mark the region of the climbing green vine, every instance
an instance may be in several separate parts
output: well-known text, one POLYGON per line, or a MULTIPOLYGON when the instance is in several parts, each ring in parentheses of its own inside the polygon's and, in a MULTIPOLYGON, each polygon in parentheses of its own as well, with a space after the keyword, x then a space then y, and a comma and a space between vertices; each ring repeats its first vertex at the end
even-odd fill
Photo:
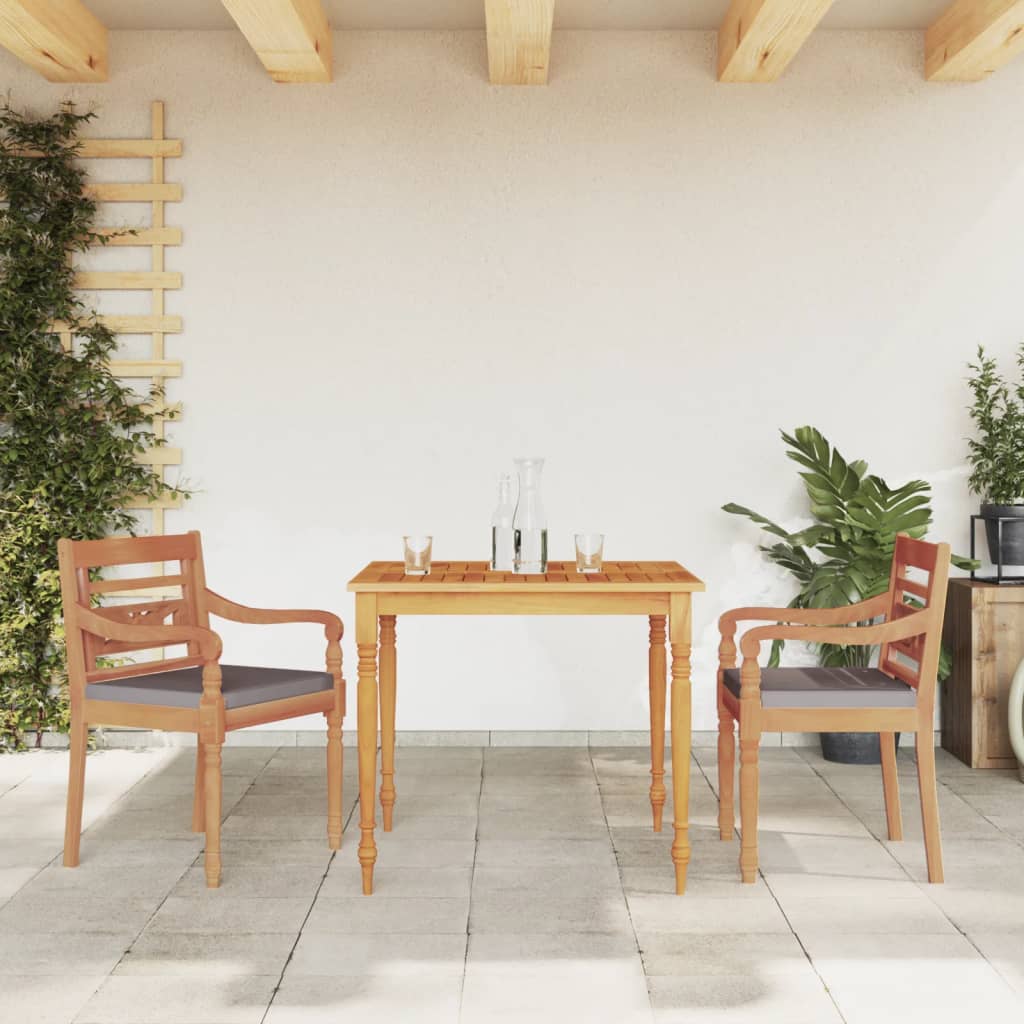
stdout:
POLYGON ((116 339, 75 292, 72 256, 106 240, 95 231, 96 203, 84 193, 86 173, 75 160, 79 128, 93 117, 66 106, 52 116, 36 119, 7 108, 0 109, 0 750, 24 746, 25 733, 66 728, 68 714, 59 585, 57 577, 57 540, 62 537, 89 538, 133 530, 136 521, 126 507, 133 497, 153 498, 180 492, 164 484, 151 467, 137 462, 138 453, 163 442, 153 434, 150 396, 139 396, 112 374, 107 362, 116 348, 116 339), (72 352, 65 351, 51 326, 56 320, 68 325, 76 341, 72 352))

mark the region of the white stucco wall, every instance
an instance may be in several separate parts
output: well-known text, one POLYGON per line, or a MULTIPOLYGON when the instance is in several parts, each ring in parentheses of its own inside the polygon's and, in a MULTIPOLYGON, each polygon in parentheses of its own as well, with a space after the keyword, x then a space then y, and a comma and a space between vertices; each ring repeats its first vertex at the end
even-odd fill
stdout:
MULTIPOLYGON (((568 557, 574 529, 604 530, 610 558, 677 558, 709 582, 695 602, 695 728, 713 728, 714 621, 724 606, 786 596, 783 582, 753 555, 756 532, 718 510, 729 499, 787 519, 802 509, 801 493, 776 431, 809 422, 893 481, 921 475, 935 482, 936 535, 966 547, 964 364, 980 340, 1007 362, 1024 329, 1020 305, 1024 201, 1023 62, 978 85, 944 87, 923 81, 920 34, 817 32, 779 84, 725 87, 713 79, 714 36, 701 33, 556 33, 549 88, 507 90, 487 86, 482 33, 353 33, 336 38, 337 79, 329 86, 274 86, 238 33, 113 33, 110 83, 95 87, 50 85, 0 52, 0 87, 16 105, 46 111, 67 95, 97 107, 96 136, 148 134, 149 100, 165 99, 168 134, 185 140, 185 157, 168 164, 168 178, 184 183, 185 200, 167 211, 186 239, 167 264, 185 274, 185 289, 167 299, 187 330, 167 340, 168 357, 184 359, 186 375, 171 390, 186 409, 172 436, 185 450, 184 475, 200 492, 169 525, 203 530, 211 586, 248 603, 330 607, 345 616, 347 676, 355 683, 353 606, 344 584, 368 559, 397 557, 403 531, 433 532, 436 558, 485 558, 497 477, 517 454, 544 454, 552 558, 568 557)), ((646 621, 470 618, 399 621, 399 729, 641 729, 646 727, 646 621)), ((230 660, 316 666, 322 656, 317 630, 223 628, 230 660)))

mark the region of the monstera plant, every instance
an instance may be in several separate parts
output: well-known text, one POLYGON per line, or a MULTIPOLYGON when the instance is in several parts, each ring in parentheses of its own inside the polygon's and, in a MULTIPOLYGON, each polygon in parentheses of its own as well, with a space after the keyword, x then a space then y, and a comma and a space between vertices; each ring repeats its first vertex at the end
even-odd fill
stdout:
MULTIPOLYGON (((776 540, 761 547, 763 555, 792 574, 799 588, 789 606, 795 608, 837 607, 865 600, 887 591, 896 533, 905 533, 916 538, 924 537, 931 523, 930 484, 915 479, 894 488, 879 476, 869 474, 865 461, 847 461, 816 428, 803 425, 790 434, 782 433, 788 457, 800 466, 813 524, 793 533, 773 521, 745 507, 732 503, 722 506, 726 512, 747 517, 776 540)), ((828 666, 868 666, 876 651, 864 646, 823 644, 816 647, 819 663, 828 666)), ((772 647, 770 665, 778 665, 783 643, 777 640, 772 647)), ((971 568, 974 562, 954 555, 951 563, 962 568, 971 568)), ((944 651, 940 667, 940 679, 949 674, 949 660, 944 651)))

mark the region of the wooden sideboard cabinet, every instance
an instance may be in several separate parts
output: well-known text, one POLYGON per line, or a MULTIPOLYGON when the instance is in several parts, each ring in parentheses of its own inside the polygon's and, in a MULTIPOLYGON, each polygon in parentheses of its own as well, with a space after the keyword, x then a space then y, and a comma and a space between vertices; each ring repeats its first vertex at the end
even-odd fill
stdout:
POLYGON ((1024 586, 991 584, 959 579, 950 581, 942 639, 953 659, 952 673, 941 689, 941 721, 942 747, 973 768, 1016 768, 1008 731, 1008 696, 1013 674, 1024 656, 1024 586))

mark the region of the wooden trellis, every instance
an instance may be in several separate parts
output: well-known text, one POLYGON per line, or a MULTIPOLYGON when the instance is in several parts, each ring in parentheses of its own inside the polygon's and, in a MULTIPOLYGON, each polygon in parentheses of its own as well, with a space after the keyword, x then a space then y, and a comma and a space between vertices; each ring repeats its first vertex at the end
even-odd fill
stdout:
MULTIPOLYGON (((122 224, 98 227, 98 233, 111 236, 107 245, 150 248, 150 269, 146 271, 79 271, 75 279, 76 287, 84 290, 149 291, 151 296, 149 315, 101 315, 99 319, 117 335, 150 335, 151 343, 149 359, 116 359, 110 364, 117 377, 148 382, 152 390, 161 394, 168 379, 181 376, 182 362, 165 358, 165 335, 182 332, 182 317, 165 313, 165 291, 182 287, 182 274, 165 270, 165 247, 181 245, 182 229, 165 224, 165 203, 181 200, 182 185, 165 181, 165 160, 182 155, 182 140, 165 138, 163 101, 152 103, 150 139, 83 139, 78 153, 82 159, 147 159, 151 161, 150 182, 98 183, 87 185, 88 194, 101 203, 150 203, 150 224, 131 225, 133 233, 126 233, 122 224)), ((160 445, 141 456, 163 479, 167 467, 181 464, 181 449, 160 445)), ((140 500, 130 507, 150 510, 152 534, 163 534, 165 509, 178 507, 181 499, 164 497, 154 501, 140 500)), ((163 439, 167 417, 180 415, 180 406, 159 398, 154 400, 153 433, 163 439)), ((61 342, 69 351, 73 343, 71 333, 62 329, 61 342)))

